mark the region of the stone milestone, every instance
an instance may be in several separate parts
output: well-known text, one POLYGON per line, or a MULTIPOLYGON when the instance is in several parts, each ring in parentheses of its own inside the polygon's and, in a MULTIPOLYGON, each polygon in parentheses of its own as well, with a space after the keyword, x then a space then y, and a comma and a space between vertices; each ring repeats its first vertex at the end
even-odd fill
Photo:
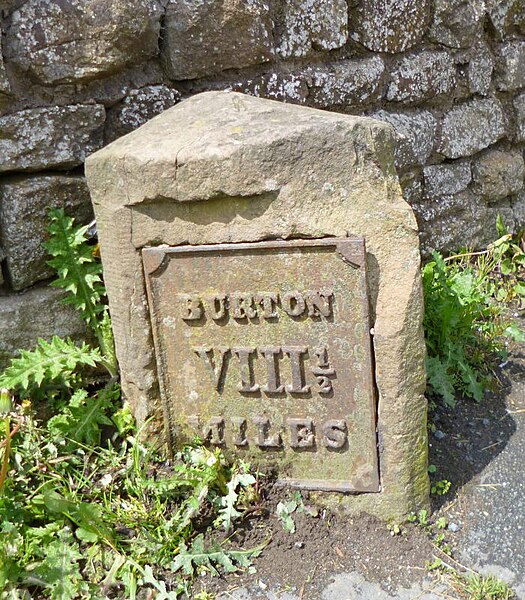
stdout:
POLYGON ((399 517, 427 505, 428 497, 424 355, 418 237, 414 214, 402 197, 394 168, 392 127, 384 123, 225 92, 207 92, 180 103, 87 159, 87 177, 95 209, 124 390, 139 421, 152 418, 148 429, 174 449, 197 436, 212 447, 275 469, 280 483, 309 490, 352 493, 328 497, 357 513, 364 510, 386 518, 399 517))

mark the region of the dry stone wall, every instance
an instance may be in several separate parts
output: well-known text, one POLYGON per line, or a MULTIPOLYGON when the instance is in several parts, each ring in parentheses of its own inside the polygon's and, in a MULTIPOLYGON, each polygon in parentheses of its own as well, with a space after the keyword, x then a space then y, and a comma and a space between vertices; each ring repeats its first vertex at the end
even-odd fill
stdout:
POLYGON ((396 162, 406 199, 413 205, 420 226, 423 251, 452 249, 465 244, 478 246, 493 238, 496 215, 500 212, 511 229, 525 225, 524 152, 525 144, 525 0, 125 0, 0 0, 0 261, 0 318, 10 319, 0 338, 0 366, 17 345, 31 345, 38 336, 49 337, 54 331, 82 335, 82 329, 74 314, 57 309, 58 293, 41 289, 50 274, 42 251, 47 208, 61 206, 84 223, 93 217, 82 170, 86 156, 185 98, 205 90, 230 90, 350 114, 370 116, 391 123, 397 134, 396 162))

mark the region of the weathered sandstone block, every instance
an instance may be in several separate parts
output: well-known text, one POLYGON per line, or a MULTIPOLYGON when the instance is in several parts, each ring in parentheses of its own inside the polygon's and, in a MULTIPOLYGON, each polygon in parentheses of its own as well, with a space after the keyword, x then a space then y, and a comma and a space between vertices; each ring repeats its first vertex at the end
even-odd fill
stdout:
POLYGON ((382 110, 373 114, 372 117, 391 124, 395 129, 397 136, 397 142, 394 150, 396 167, 402 169, 416 165, 424 165, 432 153, 434 147, 437 122, 431 112, 426 111, 399 113, 382 110))
POLYGON ((360 60, 347 60, 334 63, 328 66, 310 68, 303 73, 309 78, 307 84, 310 90, 309 95, 309 101, 314 107, 324 108, 342 106, 359 105, 379 99, 383 91, 382 81, 385 68, 383 60, 379 57, 373 57, 360 60))
POLYGON ((506 125, 505 118, 501 104, 495 97, 485 99, 473 99, 450 110, 443 118, 441 136, 438 151, 448 158, 457 158, 471 155, 487 147, 503 137, 506 132, 506 125))
POLYGON ((162 58, 170 77, 176 80, 192 79, 215 74, 226 69, 243 67, 267 62, 274 57, 273 23, 270 17, 269 4, 263 0, 225 0, 221 2, 203 2, 199 0, 170 0, 167 6, 162 39, 162 58))
POLYGON ((3 285, 4 287, 5 281, 3 271, 1 267, 3 262, 5 258, 5 254, 2 248, 0 246, 0 292, 1 292, 3 285))
POLYGON ((55 168, 70 168, 82 164, 87 154, 101 147, 105 111, 102 105, 71 105, 73 106, 32 109, 25 110, 9 115, 0 117, 0 171, 34 171, 55 168))
POLYGON ((425 33, 430 17, 430 9, 432 4, 431 0, 359 0, 351 11, 351 22, 354 32, 351 37, 370 50, 378 52, 397 53, 405 51, 419 42, 425 33))
POLYGON ((204 426, 201 433, 209 443, 223 445, 227 451, 274 463, 284 482, 313 489, 353 489, 361 493, 335 499, 356 512, 364 510, 389 519, 426 505, 428 493, 424 351, 417 229, 411 209, 403 200, 393 164, 391 128, 384 123, 224 92, 210 92, 187 99, 87 159, 87 177, 95 209, 124 391, 140 421, 151 416, 159 431, 165 425, 167 439, 180 444, 189 428, 204 426), (365 348, 349 340, 370 333, 367 326, 348 331, 343 314, 357 314, 370 303, 378 409, 379 470, 373 476, 376 448, 364 397, 353 387, 337 388, 339 381, 367 379, 366 372, 337 366, 338 356, 346 356, 351 365, 364 364, 365 348), (299 469, 319 469, 319 457, 324 456, 324 473, 317 483, 287 478, 299 469), (361 277, 364 266, 368 267, 368 301, 364 288, 345 288, 347 278, 361 277), (349 397, 362 420, 334 415, 349 397), (301 355, 308 365, 315 359, 316 384, 301 368, 301 355), (315 340, 324 348, 301 347, 301 340, 316 330, 315 340), (363 458, 342 468, 340 461, 357 454, 363 458), (356 487, 340 487, 341 479, 352 478, 356 487), (340 331, 337 346, 330 343, 333 330, 340 331), (333 252, 338 247, 347 254, 348 263, 333 252), (227 349, 217 341, 231 335, 227 349), (346 234, 366 239, 366 255, 361 241, 346 234), (193 340, 197 346, 181 352, 193 340), (283 369, 278 379, 276 363, 283 369))
POLYGON ((2 44, 0 38, 0 96, 8 94, 11 92, 11 89, 7 74, 5 69, 2 52, 2 44))
POLYGON ((494 57, 489 49, 484 43, 472 49, 472 57, 469 62, 467 72, 468 82, 470 91, 475 94, 488 95, 491 87, 493 70, 495 65, 494 57))
POLYGON ((148 86, 130 91, 120 103, 108 111, 105 137, 107 141, 111 141, 134 130, 156 115, 173 106, 181 99, 181 93, 164 85, 156 85, 148 86))
POLYGON ((525 189, 517 195, 515 199, 511 200, 511 204, 514 218, 514 225, 515 231, 525 228, 525 189))
POLYGON ((51 208, 64 208, 68 214, 76 218, 78 223, 87 223, 92 217, 92 209, 88 190, 84 177, 77 175, 54 175, 23 176, 11 177, 0 180, 0 243, 4 249, 11 286, 16 290, 20 290, 52 275, 53 271, 46 265, 47 255, 42 243, 47 239, 48 213, 51 208))
POLYGON ((481 32, 485 10, 485 6, 484 1, 476 0, 434 0, 434 18, 429 31, 430 38, 439 43, 452 48, 464 48, 473 44, 481 32))
POLYGON ((516 139, 519 143, 525 141, 525 92, 514 99, 514 105, 516 117, 516 139))
POLYGON ((402 190, 404 199, 412 206, 421 201, 423 187, 421 179, 421 173, 419 169, 405 171, 400 177, 400 183, 402 190))
POLYGON ((85 324, 81 319, 78 312, 70 306, 64 306, 61 301, 64 297, 64 292, 45 286, 43 287, 34 287, 22 293, 13 294, 9 296, 0 296, 0 371, 6 367, 10 358, 16 355, 19 349, 33 350, 39 337, 49 341, 55 335, 62 337, 70 337, 75 340, 84 340, 88 337, 85 324))
POLYGON ((428 254, 435 249, 447 252, 455 252, 466 245, 470 248, 481 249, 494 240, 496 219, 499 213, 511 230, 515 225, 514 210, 509 200, 490 206, 479 199, 475 193, 470 190, 466 190, 457 194, 425 197, 419 205, 413 205, 421 230, 421 243, 423 253, 428 254))
POLYGON ((473 175, 476 191, 489 202, 493 202, 519 192, 524 186, 524 159, 521 151, 510 152, 506 152, 499 150, 490 150, 476 158, 473 164, 473 175))
POLYGON ((488 15, 493 26, 497 32, 500 39, 504 39, 514 33, 518 33, 525 34, 525 4, 524 0, 487 0, 488 15))
POLYGON ((29 0, 12 13, 6 32, 5 56, 11 61, 43 83, 50 84, 83 81, 110 74, 126 66, 137 63, 157 54, 161 12, 158 0, 48 0, 29 0))
POLYGON ((348 6, 345 0, 330 0, 323 2, 316 0, 292 0, 284 3, 283 8, 284 15, 280 24, 281 33, 277 45, 277 52, 281 58, 299 57, 307 55, 310 50, 332 50, 343 46, 347 39, 348 6))
POLYGON ((447 52, 433 52, 427 51, 407 56, 399 61, 391 76, 391 80, 387 94, 387 100, 406 103, 418 102, 424 100, 432 99, 441 95, 450 93, 456 86, 456 68, 452 58, 447 52))
POLYGON ((234 91, 259 97, 264 98, 300 104, 305 103, 309 93, 308 84, 311 80, 307 70, 299 70, 301 71, 290 73, 273 73, 234 83, 228 91, 234 91))
POLYGON ((505 91, 513 91, 525 87, 525 41, 517 41, 501 45, 499 48, 498 62, 496 72, 496 84, 499 89, 505 91))
POLYGON ((472 179, 471 166, 469 161, 458 161, 454 163, 438 165, 430 165, 423 170, 424 178, 425 195, 432 198, 442 196, 450 196, 463 191, 468 187, 472 179))

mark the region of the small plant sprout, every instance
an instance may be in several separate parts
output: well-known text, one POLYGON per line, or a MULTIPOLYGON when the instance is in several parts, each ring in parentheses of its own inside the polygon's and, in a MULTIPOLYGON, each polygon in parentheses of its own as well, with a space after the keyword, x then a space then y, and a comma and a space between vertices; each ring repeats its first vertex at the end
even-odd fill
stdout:
POLYGON ((0 428, 3 424, 3 437, 1 432, 0 435, 0 449, 2 453, 0 456, 0 494, 3 493, 8 471, 11 448, 11 438, 12 434, 11 429, 11 423, 10 414, 13 409, 13 399, 8 389, 4 388, 0 390, 0 428))
POLYGON ((462 598, 469 600, 511 600, 515 598, 515 595, 507 584, 498 578, 491 575, 485 576, 474 572, 466 575, 458 573, 454 575, 455 588, 462 598))
POLYGON ((277 505, 276 510, 276 514, 286 532, 291 534, 295 533, 296 527, 292 515, 298 507, 298 503, 294 500, 290 500, 285 502, 281 501, 277 505))
POLYGON ((451 482, 447 480, 439 480, 431 484, 431 493, 439 496, 443 496, 449 492, 451 486, 451 482))
POLYGON ((401 534, 402 530, 400 524, 395 522, 392 522, 387 525, 388 532, 389 531, 391 536, 396 536, 401 534))
POLYGON ((2 388, 0 391, 0 418, 5 417, 13 410, 13 398, 11 394, 7 388, 2 388))

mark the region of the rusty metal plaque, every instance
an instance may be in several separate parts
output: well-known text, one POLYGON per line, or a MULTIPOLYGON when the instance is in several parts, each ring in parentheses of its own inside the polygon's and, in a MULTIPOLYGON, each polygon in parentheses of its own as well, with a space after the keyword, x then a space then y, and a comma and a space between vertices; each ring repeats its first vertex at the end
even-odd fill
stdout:
POLYGON ((171 446, 176 448, 198 436, 207 444, 223 448, 226 453, 276 467, 280 482, 302 489, 354 492, 376 492, 379 488, 376 434, 375 394, 366 280, 364 240, 353 238, 320 239, 195 246, 146 248, 142 251, 161 393, 164 405, 167 432, 171 446))

